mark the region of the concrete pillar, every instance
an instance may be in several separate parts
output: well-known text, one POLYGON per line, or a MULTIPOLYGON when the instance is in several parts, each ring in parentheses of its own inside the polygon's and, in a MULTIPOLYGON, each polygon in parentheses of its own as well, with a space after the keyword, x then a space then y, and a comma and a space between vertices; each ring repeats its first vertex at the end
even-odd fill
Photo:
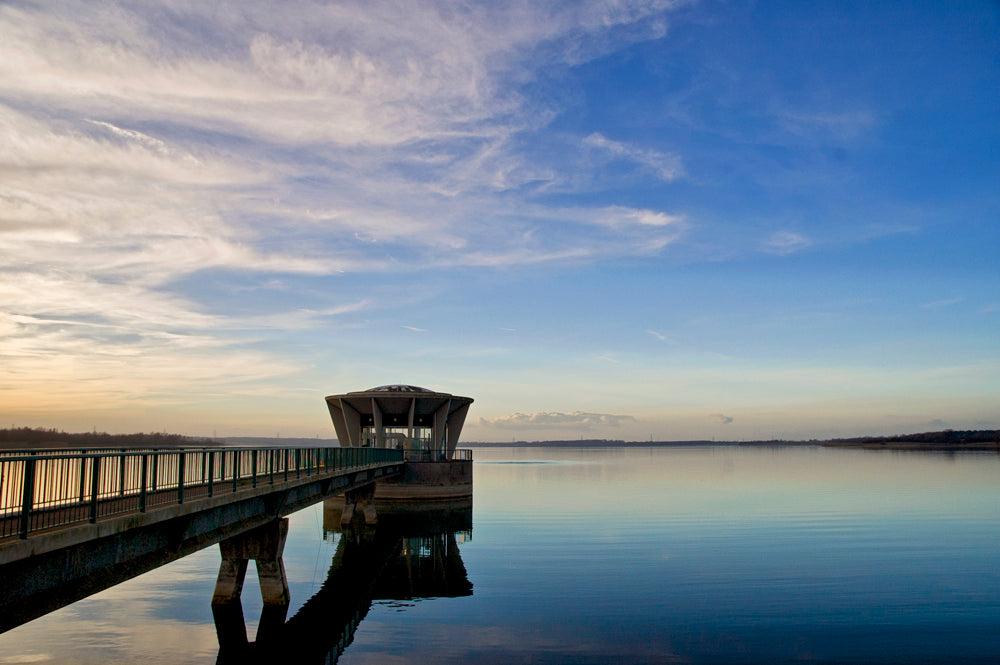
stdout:
POLYGON ((373 422, 376 440, 375 447, 380 448, 385 448, 385 433, 383 423, 382 412, 375 398, 371 398, 373 417, 373 422))
POLYGON ((356 512, 360 512, 364 523, 370 526, 377 525, 377 515, 374 502, 375 482, 344 493, 344 508, 341 517, 341 527, 350 525, 354 518, 356 512))
POLYGON ((433 413, 433 422, 431 450, 445 452, 447 444, 446 438, 451 400, 447 400, 433 413))
POLYGON ((469 410, 469 403, 460 407, 449 416, 446 455, 446 459, 452 459, 455 450, 457 446, 458 440, 469 410))
POLYGON ((407 424, 408 428, 406 449, 412 449, 413 445, 412 441, 414 434, 414 423, 416 402, 416 398, 412 398, 410 402, 410 407, 409 407, 407 424))
MULTIPOLYGON (((344 399, 339 400, 344 420, 344 425, 346 433, 346 445, 344 440, 340 440, 340 447, 357 447, 361 445, 361 418, 359 412, 347 403, 344 399)), ((340 439, 340 433, 338 429, 338 439, 340 439)))
POLYGON ((245 579, 248 563, 248 559, 228 559, 224 557, 222 560, 212 600, 212 604, 227 604, 239 601, 245 579))
POLYGON ((213 597, 212 604, 224 604, 239 601, 249 560, 253 559, 256 563, 262 599, 265 606, 286 606, 291 602, 282 557, 283 549, 288 530, 288 519, 284 518, 220 542, 222 560, 213 597))

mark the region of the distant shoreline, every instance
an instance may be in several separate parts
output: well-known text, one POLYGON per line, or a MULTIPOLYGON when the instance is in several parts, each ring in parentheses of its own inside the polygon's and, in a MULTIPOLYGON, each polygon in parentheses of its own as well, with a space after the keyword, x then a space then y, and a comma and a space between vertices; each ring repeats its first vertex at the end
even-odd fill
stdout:
MULTIPOLYGON (((1000 452, 1000 430, 945 430, 938 432, 930 432, 881 437, 865 437, 823 440, 791 440, 715 441, 711 440, 651 441, 635 441, 596 439, 527 441, 521 440, 499 442, 461 441, 458 445, 463 448, 622 448, 731 446, 764 447, 818 446, 875 450, 961 452, 1000 452)), ((117 435, 93 432, 70 434, 51 429, 31 428, 0 429, 0 450, 20 450, 122 448, 243 447, 282 446, 293 447, 329 447, 338 445, 336 439, 293 437, 225 437, 205 438, 163 433, 117 435)))
POLYGON ((735 446, 752 447, 781 447, 808 446, 853 448, 871 450, 928 451, 958 452, 963 451, 977 451, 1000 452, 1000 430, 969 430, 963 431, 945 430, 938 432, 931 432, 882 437, 861 437, 845 439, 815 440, 783 440, 723 441, 701 440, 677 441, 632 441, 597 439, 541 441, 481 442, 463 442, 463 446, 472 448, 509 447, 586 448, 735 446))

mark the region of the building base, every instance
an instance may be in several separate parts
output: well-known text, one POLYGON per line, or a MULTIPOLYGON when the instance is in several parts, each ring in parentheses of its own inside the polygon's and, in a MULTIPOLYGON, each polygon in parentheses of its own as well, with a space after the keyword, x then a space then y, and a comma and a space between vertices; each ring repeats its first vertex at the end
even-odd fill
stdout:
POLYGON ((397 477, 376 483, 375 500, 381 510, 383 506, 398 502, 471 499, 473 492, 473 472, 471 460, 449 460, 433 462, 408 461, 404 464, 403 472, 397 477))

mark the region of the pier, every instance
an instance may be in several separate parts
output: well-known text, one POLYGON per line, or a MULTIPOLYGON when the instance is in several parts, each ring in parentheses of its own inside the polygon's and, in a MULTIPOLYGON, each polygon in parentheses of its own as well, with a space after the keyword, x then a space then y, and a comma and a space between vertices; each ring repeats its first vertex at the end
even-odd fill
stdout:
POLYGON ((404 467, 402 451, 371 448, 221 448, 217 449, 62 451, 11 451, 0 458, 0 632, 208 546, 223 542, 223 563, 220 572, 220 589, 228 565, 235 570, 231 593, 243 584, 239 569, 250 557, 257 561, 264 597, 287 603, 287 586, 280 563, 280 518, 332 496, 345 495, 352 512, 375 521, 370 501, 376 481, 399 477, 404 467))
POLYGON ((224 608, 238 605, 250 560, 255 562, 264 607, 273 608, 283 621, 290 599, 282 556, 288 525, 286 516, 317 502, 337 497, 338 524, 345 529, 372 528, 379 522, 378 503, 398 519, 401 504, 410 522, 417 513, 467 506, 471 516, 472 486, 472 452, 455 448, 472 399, 405 385, 391 385, 325 398, 341 448, 208 448, 65 450, 25 450, 0 452, 0 632, 218 542, 222 559, 212 601, 219 617, 232 617, 224 608))

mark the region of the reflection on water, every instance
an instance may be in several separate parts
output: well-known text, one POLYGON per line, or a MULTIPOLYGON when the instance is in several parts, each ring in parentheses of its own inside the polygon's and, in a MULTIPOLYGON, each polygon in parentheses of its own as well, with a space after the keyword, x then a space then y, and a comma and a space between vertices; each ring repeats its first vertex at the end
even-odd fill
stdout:
MULTIPOLYGON (((480 449, 475 464, 475 538, 464 542, 466 527, 378 536, 356 537, 326 529, 320 504, 292 515, 284 556, 292 602, 277 629, 281 644, 304 644, 304 658, 339 657, 339 665, 386 663, 775 663, 805 661, 824 663, 1000 663, 1000 459, 995 455, 941 455, 822 449, 718 447, 610 450, 480 449)), ((219 548, 210 548, 0 635, 0 663, 215 663, 221 654, 210 602, 219 566, 219 548)), ((252 572, 246 581, 242 601, 244 624, 234 623, 235 643, 255 651, 272 636, 252 572)), ((293 660, 298 651, 288 647, 278 662, 293 660)))
POLYGON ((374 602, 411 603, 419 599, 471 596, 472 588, 457 545, 458 540, 465 542, 471 539, 472 519, 471 500, 462 507, 441 509, 424 505, 382 515, 376 527, 357 527, 341 532, 340 521, 341 502, 330 500, 324 507, 324 533, 329 538, 338 533, 336 550, 325 580, 318 591, 305 602, 292 617, 286 620, 287 607, 263 606, 254 641, 249 641, 241 602, 212 606, 220 648, 217 663, 238 665, 250 662, 276 662, 294 645, 296 663, 335 663, 352 641, 355 632, 374 602))

